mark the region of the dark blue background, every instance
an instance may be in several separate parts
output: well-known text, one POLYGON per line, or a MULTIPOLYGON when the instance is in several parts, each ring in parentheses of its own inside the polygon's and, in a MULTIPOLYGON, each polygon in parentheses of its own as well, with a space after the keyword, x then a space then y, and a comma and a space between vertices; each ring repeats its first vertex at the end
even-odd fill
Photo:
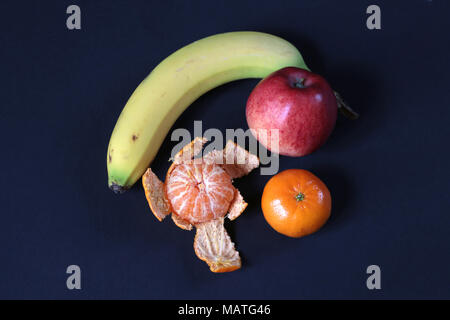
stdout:
MULTIPOLYGON (((2 1, 0 5, 1 66, 0 115, 1 157, 0 298, 162 298, 193 299, 218 298, 265 298, 288 299, 319 298, 450 298, 449 254, 450 196, 448 139, 450 114, 449 59, 450 3, 446 1, 229 1, 2 1), (242 270, 227 274, 214 274, 195 256, 192 246, 194 233, 180 230, 169 220, 159 223, 150 212, 140 185, 120 197, 107 189, 106 154, 108 141, 118 115, 135 87, 161 60, 180 47, 208 35, 235 30, 256 30, 276 34, 290 41, 300 49, 311 69, 325 77, 362 116, 354 122, 340 118, 328 143, 314 154, 301 158, 280 157, 281 169, 304 168, 316 173, 330 188, 334 203, 331 219, 320 232, 302 239, 292 239, 279 235, 267 225, 260 210, 260 195, 269 176, 260 176, 257 171, 236 183, 249 204, 244 215, 227 227, 243 258, 242 270), (366 267, 371 264, 380 265, 382 272, 382 291, 369 291, 366 287, 366 267), (366 7, 375 2, 382 9, 382 30, 371 31, 366 28, 366 7), (66 27, 66 7, 78 3, 82 12, 82 31, 69 31, 66 27), (82 291, 66 289, 66 267, 73 263, 82 268, 82 291)), ((245 101, 258 80, 244 80, 222 86, 203 96, 190 107, 173 126, 193 130, 193 120, 203 120, 203 128, 246 128, 245 101)), ((152 166, 160 177, 167 171, 169 151, 176 143, 167 138, 152 166)))

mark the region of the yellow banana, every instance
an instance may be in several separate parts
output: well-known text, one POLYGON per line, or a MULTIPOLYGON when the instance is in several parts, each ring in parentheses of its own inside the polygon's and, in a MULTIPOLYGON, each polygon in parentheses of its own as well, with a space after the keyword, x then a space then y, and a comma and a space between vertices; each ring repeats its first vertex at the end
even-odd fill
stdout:
POLYGON ((176 51, 160 63, 142 82, 131 95, 116 124, 110 140, 107 155, 108 181, 109 187, 116 192, 122 192, 131 186, 140 178, 155 156, 174 122, 188 106, 204 93, 222 84, 235 80, 247 78, 262 78, 275 71, 284 67, 293 66, 307 69, 300 52, 291 44, 283 39, 269 34, 254 32, 231 32, 211 36, 192 43, 176 51))

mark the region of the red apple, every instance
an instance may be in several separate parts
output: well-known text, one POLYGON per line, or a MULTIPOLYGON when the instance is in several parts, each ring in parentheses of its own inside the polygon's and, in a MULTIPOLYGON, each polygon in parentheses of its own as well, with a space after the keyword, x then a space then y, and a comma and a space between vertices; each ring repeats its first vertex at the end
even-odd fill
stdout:
POLYGON ((294 67, 286 67, 271 74, 261 81, 254 89, 248 99, 246 107, 246 118, 250 129, 257 139, 268 149, 283 155, 299 157, 311 153, 322 145, 330 135, 335 125, 337 114, 337 100, 332 89, 324 78, 306 70, 294 67), (279 129, 279 146, 270 145, 270 135, 260 135, 258 129, 264 129, 268 132, 273 129, 279 129))

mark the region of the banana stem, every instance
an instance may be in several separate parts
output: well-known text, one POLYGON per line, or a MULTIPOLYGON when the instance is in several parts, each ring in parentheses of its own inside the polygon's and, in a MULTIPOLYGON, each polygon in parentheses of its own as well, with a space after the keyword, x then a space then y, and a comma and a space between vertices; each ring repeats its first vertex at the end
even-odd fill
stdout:
POLYGON ((351 109, 348 105, 342 98, 338 92, 334 91, 334 93, 336 97, 338 105, 338 110, 346 117, 351 120, 355 120, 358 119, 359 115, 360 114, 356 113, 352 108, 351 109))

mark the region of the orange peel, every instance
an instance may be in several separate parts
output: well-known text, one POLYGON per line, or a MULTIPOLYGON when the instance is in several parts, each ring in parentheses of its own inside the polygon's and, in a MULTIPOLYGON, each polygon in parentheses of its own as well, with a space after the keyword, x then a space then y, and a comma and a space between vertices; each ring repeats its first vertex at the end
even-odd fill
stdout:
POLYGON ((260 163, 257 156, 252 154, 232 141, 231 140, 227 142, 224 150, 215 150, 207 154, 203 157, 204 161, 209 162, 213 162, 221 166, 233 179, 242 177, 250 173, 254 169, 258 167, 260 163))
POLYGON ((197 137, 185 146, 174 156, 173 161, 174 164, 178 164, 192 159, 202 151, 202 148, 204 144, 208 141, 206 138, 202 137, 197 137))
POLYGON ((197 230, 194 241, 194 250, 198 258, 206 262, 209 266, 211 271, 218 273, 234 271, 241 267, 241 260, 238 251, 236 251, 234 245, 224 227, 224 218, 220 218, 215 220, 197 225, 197 230))
POLYGON ((142 178, 142 182, 145 192, 146 198, 151 210, 157 219, 161 222, 170 212, 170 206, 168 201, 165 195, 164 189, 164 185, 152 171, 149 167, 142 178))
POLYGON ((190 231, 191 229, 192 231, 192 224, 191 224, 185 220, 184 220, 176 215, 177 214, 172 213, 171 217, 176 226, 177 226, 182 229, 190 231))
POLYGON ((224 149, 212 151, 198 159, 194 159, 201 151, 207 139, 202 137, 198 137, 180 150, 173 158, 173 162, 167 173, 165 183, 161 182, 149 167, 142 180, 147 200, 154 215, 160 221, 170 214, 175 225, 185 230, 191 230, 195 226, 194 250, 197 256, 208 264, 212 272, 227 272, 237 270, 242 266, 239 254, 224 227, 224 218, 228 217, 231 221, 240 216, 247 206, 247 204, 238 190, 232 186, 232 180, 246 175, 259 166, 259 158, 233 142, 229 140, 224 149))
POLYGON ((228 215, 227 216, 230 220, 234 220, 242 214, 246 208, 248 204, 245 202, 242 196, 239 191, 235 188, 235 195, 233 200, 230 206, 228 215))

